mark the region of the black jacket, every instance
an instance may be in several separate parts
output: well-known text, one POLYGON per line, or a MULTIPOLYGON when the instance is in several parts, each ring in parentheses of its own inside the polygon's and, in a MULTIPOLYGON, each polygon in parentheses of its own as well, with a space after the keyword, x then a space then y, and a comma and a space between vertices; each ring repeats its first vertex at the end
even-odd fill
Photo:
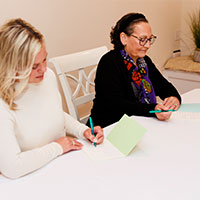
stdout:
MULTIPOLYGON (((119 120, 125 113, 130 116, 132 115, 145 116, 155 116, 155 114, 149 114, 149 110, 154 110, 156 104, 146 104, 138 103, 135 96, 131 85, 129 73, 125 66, 120 52, 116 50, 111 50, 102 57, 98 65, 96 74, 95 83, 95 87, 96 93, 95 98, 93 102, 93 107, 91 111, 91 116, 93 120, 94 125, 99 125, 104 127, 113 123, 119 120)), ((178 98, 181 103, 181 98, 174 86, 165 79, 157 69, 149 57, 145 56, 144 58, 147 64, 149 72, 149 78, 151 81, 155 91, 156 96, 158 96, 162 99, 167 97, 174 96, 178 98)))

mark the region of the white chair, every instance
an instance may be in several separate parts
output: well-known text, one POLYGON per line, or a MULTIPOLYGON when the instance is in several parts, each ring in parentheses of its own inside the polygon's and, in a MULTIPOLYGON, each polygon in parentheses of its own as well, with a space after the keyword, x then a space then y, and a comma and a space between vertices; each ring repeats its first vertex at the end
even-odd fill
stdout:
POLYGON ((54 65, 57 74, 59 78, 64 95, 69 112, 71 116, 83 123, 86 123, 89 115, 88 113, 86 116, 80 117, 78 113, 78 106, 79 106, 93 100, 95 95, 94 88, 91 92, 91 86, 95 87, 94 86, 94 76, 96 72, 97 65, 102 55, 108 51, 107 47, 103 46, 101 47, 92 49, 71 54, 55 57, 48 60, 54 65), (69 81, 70 79, 76 82, 76 86, 73 92, 72 87, 69 81), (78 78, 73 73, 73 71, 78 71, 78 78), (86 74, 86 67, 88 71, 88 66, 90 70, 88 74, 86 74))

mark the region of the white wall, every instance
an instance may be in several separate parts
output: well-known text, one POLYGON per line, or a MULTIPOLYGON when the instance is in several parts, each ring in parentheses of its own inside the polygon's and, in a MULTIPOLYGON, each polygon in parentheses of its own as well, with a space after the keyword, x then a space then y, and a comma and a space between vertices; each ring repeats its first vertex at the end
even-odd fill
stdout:
MULTIPOLYGON (((193 44, 191 40, 191 34, 187 22, 189 13, 200 6, 200 0, 33 0, 0 0, 0 14, 1 12, 0 24, 11 18, 21 17, 29 22, 43 33, 46 39, 47 49, 49 54, 49 58, 55 56, 79 51, 105 45, 110 49, 112 48, 109 37, 111 26, 115 25, 116 21, 128 12, 141 12, 146 15, 147 18, 152 27, 153 33, 158 37, 156 43, 153 45, 148 53, 156 65, 160 68, 165 64, 166 60, 172 56, 172 51, 181 48, 182 55, 187 55, 191 53, 193 49, 193 44), (180 31, 181 39, 180 41, 175 41, 175 32, 180 31)), ((67 110, 65 102, 64 103, 64 109, 67 110)))
POLYGON ((0 24, 3 24, 7 19, 21 17, 28 21, 37 28, 45 35, 49 56, 50 57, 70 53, 95 47, 105 45, 109 48, 111 48, 109 36, 111 26, 113 26, 120 17, 129 12, 141 12, 145 14, 149 21, 152 27, 153 33, 159 37, 156 42, 152 47, 149 54, 153 60, 158 66, 162 66, 171 55, 172 51, 177 48, 177 42, 174 41, 175 30, 180 29, 181 23, 181 6, 182 0, 33 0, 6 0, 8 1, 0 0, 0 14, 1 12, 0 24))
POLYGON ((181 42, 180 44, 182 55, 189 55, 193 53, 194 48, 194 44, 192 39, 192 35, 189 26, 190 20, 189 15, 192 13, 197 11, 197 9, 200 9, 200 1, 198 0, 182 0, 182 4, 181 19, 181 42))

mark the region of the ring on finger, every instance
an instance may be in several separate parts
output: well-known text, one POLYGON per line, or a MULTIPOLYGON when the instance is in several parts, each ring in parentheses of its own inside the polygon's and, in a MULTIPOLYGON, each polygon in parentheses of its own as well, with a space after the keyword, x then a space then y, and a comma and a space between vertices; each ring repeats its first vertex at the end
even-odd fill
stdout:
POLYGON ((75 141, 73 139, 72 141, 72 146, 76 145, 75 144, 75 141))

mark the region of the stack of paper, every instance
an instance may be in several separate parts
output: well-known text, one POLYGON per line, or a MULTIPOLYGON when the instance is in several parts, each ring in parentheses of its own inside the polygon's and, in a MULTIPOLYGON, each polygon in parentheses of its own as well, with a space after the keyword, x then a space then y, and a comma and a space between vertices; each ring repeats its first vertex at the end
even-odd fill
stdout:
POLYGON ((191 104, 181 104, 180 108, 178 109, 179 110, 173 113, 171 118, 174 119, 178 119, 195 120, 200 120, 200 104, 198 103, 195 103, 191 104))

